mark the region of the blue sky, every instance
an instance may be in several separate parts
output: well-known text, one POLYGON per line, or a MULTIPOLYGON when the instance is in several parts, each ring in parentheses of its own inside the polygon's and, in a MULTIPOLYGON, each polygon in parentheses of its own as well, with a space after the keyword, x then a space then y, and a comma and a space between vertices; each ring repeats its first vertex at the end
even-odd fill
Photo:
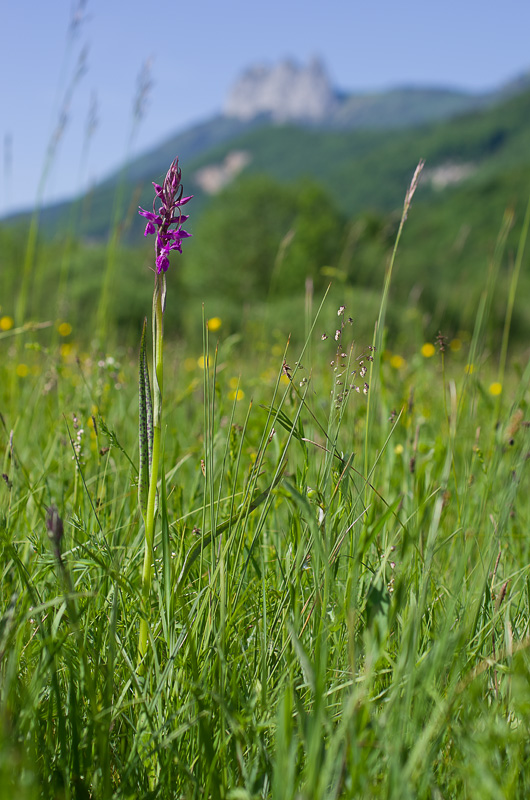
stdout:
POLYGON ((478 91, 494 87, 529 69, 530 4, 525 0, 507 0, 495 4, 477 0, 445 0, 444 4, 421 0, 269 0, 265 3, 248 0, 168 0, 158 4, 137 0, 86 0, 75 36, 69 35, 70 19, 80 0, 57 0, 45 3, 30 0, 24 3, 5 3, 0 34, 0 68, 2 76, 0 131, 2 153, 0 175, 0 213, 34 205, 46 160, 46 152, 58 123, 61 108, 83 46, 88 45, 86 70, 72 92, 66 123, 42 191, 43 202, 74 195, 105 176, 129 155, 138 154, 177 131, 220 110, 229 87, 245 67, 256 62, 270 62, 289 56, 303 63, 315 55, 322 56, 334 84, 341 89, 362 91, 406 84, 455 86, 478 91), (149 60, 151 84, 144 116, 134 129, 132 108, 141 67, 149 60), (85 154, 87 122, 93 97, 97 103, 97 125, 85 154))

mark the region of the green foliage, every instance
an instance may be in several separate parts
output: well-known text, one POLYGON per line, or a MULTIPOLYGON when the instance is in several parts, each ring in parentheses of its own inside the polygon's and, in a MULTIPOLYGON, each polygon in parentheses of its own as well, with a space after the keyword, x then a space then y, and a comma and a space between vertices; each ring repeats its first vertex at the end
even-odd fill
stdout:
POLYGON ((300 292, 307 278, 311 279, 315 288, 319 290, 328 282, 323 271, 324 267, 336 267, 343 245, 344 221, 337 209, 333 199, 317 184, 306 182, 294 187, 296 195, 296 214, 291 228, 292 237, 286 244, 285 251, 277 255, 273 280, 273 294, 290 294, 300 292))
POLYGON ((324 308, 308 352, 288 354, 293 380, 280 379, 282 357, 240 361, 224 341, 203 382, 178 365, 178 350, 167 349, 168 374, 179 378, 168 385, 160 516, 153 555, 154 573, 146 673, 139 677, 135 665, 141 589, 139 575, 143 538, 137 507, 137 357, 120 365, 121 376, 81 354, 80 371, 54 351, 33 353, 32 372, 14 383, 10 365, 1 363, 0 483, 1 614, 0 797, 132 797, 412 798, 445 795, 519 798, 530 785, 528 628, 530 620, 528 524, 530 512, 525 486, 529 370, 519 379, 511 368, 499 403, 488 389, 491 378, 478 333, 472 375, 464 369, 470 351, 424 359, 415 340, 408 365, 398 370, 378 352, 372 364, 359 350, 329 366, 359 333, 345 319, 340 341, 320 339, 320 329, 342 325, 334 307, 324 308), (364 394, 346 390, 341 362, 349 372, 367 365, 366 379, 375 390, 368 423, 364 394), (44 529, 46 506, 57 503, 65 528, 59 560, 44 529), (244 399, 234 403, 232 377, 240 373, 244 399), (370 423, 371 430, 366 473, 359 457, 370 423), (72 425, 73 411, 85 431, 78 437, 72 425), (79 447, 74 462, 68 430, 79 447))
POLYGON ((271 272, 282 237, 288 232, 294 216, 295 204, 292 190, 280 186, 269 178, 257 177, 231 185, 210 202, 209 208, 194 228, 194 245, 186 255, 184 270, 184 281, 193 291, 201 293, 206 284, 210 293, 225 295, 239 303, 268 293, 271 272))
POLYGON ((193 293, 203 295, 204 291, 229 298, 238 305, 256 301, 270 295, 288 295, 302 291, 307 277, 311 277, 318 286, 323 284, 321 268, 337 260, 342 244, 343 222, 331 199, 318 185, 308 182, 287 187, 264 176, 255 176, 234 183, 212 200, 194 230, 195 241, 185 256, 183 282, 193 293))

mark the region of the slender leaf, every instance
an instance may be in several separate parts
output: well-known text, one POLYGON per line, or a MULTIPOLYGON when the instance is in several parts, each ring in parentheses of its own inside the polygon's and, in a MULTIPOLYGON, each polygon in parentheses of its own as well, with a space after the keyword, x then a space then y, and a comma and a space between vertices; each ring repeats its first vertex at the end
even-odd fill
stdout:
POLYGON ((142 515, 145 519, 147 506, 150 466, 151 468, 153 431, 151 394, 146 352, 146 336, 147 320, 144 319, 140 348, 139 367, 139 463, 138 496, 139 504, 142 515))

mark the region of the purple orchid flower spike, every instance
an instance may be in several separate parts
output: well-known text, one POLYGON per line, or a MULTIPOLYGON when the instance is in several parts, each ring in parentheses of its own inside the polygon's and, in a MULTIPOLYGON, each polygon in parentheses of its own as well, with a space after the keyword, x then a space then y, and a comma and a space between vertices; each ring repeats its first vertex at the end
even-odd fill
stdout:
POLYGON ((169 264, 169 254, 173 249, 182 253, 181 240, 192 236, 180 226, 189 218, 181 213, 181 207, 191 200, 193 196, 183 197, 183 188, 181 184, 181 171, 176 158, 172 163, 167 173, 162 186, 153 182, 155 193, 152 212, 139 208, 139 214, 147 219, 144 235, 156 234, 155 246, 157 275, 168 270, 169 264), (161 203, 157 209, 157 202, 161 203))
POLYGON ((138 650, 138 674, 143 674, 145 667, 144 659, 148 650, 149 634, 148 620, 153 569, 153 544, 155 532, 158 477, 160 463, 162 459, 162 425, 164 316, 166 297, 166 273, 169 267, 169 257, 172 250, 182 251, 182 241, 191 235, 181 227, 188 217, 182 214, 182 206, 189 202, 191 196, 184 197, 178 159, 174 159, 162 184, 153 183, 155 194, 152 212, 139 207, 139 214, 146 219, 145 236, 155 234, 156 266, 153 293, 152 341, 153 349, 153 378, 152 389, 147 365, 145 323, 141 342, 139 388, 139 439, 140 445, 139 502, 145 530, 145 548, 142 575, 142 612, 139 629, 138 650))

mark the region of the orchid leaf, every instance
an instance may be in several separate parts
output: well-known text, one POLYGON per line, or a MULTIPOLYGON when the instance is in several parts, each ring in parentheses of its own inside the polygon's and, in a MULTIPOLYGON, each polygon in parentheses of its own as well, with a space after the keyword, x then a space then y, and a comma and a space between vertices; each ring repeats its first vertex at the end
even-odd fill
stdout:
POLYGON ((151 391, 146 353, 146 336, 147 320, 144 319, 140 348, 139 367, 139 464, 138 497, 140 509, 145 520, 147 509, 147 503, 152 456, 153 430, 153 425, 151 391))

